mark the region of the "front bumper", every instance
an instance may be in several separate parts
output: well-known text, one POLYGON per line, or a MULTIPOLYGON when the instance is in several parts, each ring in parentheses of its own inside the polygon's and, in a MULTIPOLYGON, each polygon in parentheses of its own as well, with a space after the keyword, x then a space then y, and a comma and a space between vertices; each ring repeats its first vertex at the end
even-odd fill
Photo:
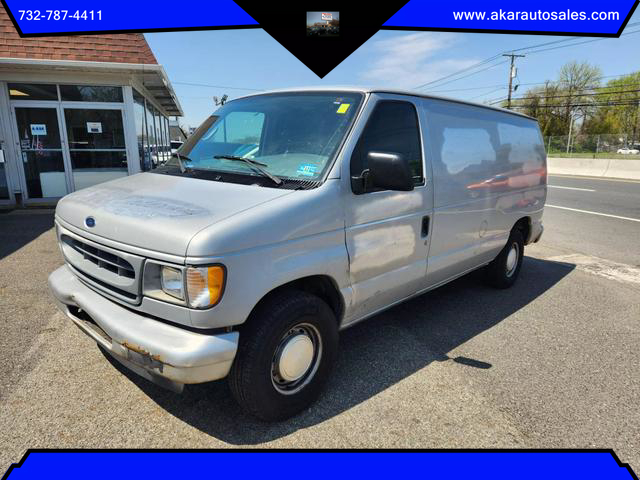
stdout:
POLYGON ((49 276, 49 287, 59 307, 77 326, 117 360, 141 376, 171 389, 181 391, 183 384, 200 383, 219 379, 227 376, 236 353, 239 335, 237 331, 216 335, 207 335, 180 328, 133 312, 107 299, 88 287, 66 266, 66 265, 59 268, 49 276))

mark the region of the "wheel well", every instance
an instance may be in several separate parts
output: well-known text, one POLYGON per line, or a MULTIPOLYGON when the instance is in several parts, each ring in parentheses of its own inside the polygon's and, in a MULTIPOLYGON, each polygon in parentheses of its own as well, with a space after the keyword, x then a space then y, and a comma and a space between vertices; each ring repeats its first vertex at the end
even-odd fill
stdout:
POLYGON ((344 312, 344 300, 337 286, 331 277, 324 275, 315 275, 298 279, 279 286, 267 293, 258 303, 253 310, 255 310, 262 303, 273 295, 284 290, 300 290, 317 296, 327 303, 334 313, 339 324, 344 312))
POLYGON ((531 221, 530 217, 523 217, 518 220, 515 224, 512 230, 516 229, 520 230, 523 236, 525 244, 527 244, 529 240, 529 237, 531 229, 531 221))

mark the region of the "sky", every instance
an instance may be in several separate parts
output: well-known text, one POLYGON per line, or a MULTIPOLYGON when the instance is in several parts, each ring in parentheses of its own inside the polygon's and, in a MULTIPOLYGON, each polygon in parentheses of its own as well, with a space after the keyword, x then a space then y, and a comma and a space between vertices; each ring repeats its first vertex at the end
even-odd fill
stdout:
MULTIPOLYGON (((359 85, 413 90, 417 87, 472 66, 489 58, 512 50, 564 39, 568 37, 546 36, 429 32, 380 31, 322 79, 315 74, 264 31, 260 29, 156 33, 144 34, 159 63, 164 66, 184 111, 184 117, 179 121, 185 126, 196 127, 216 109, 212 97, 227 94, 231 99, 261 90, 304 86, 359 85)), ((529 50, 526 57, 517 59, 518 74, 515 83, 521 85, 514 95, 522 94, 533 84, 555 79, 562 65, 569 61, 586 61, 601 68, 605 82, 614 76, 640 70, 640 8, 634 15, 620 38, 591 39, 583 37, 566 43, 589 42, 560 49, 563 43, 529 50), (537 49, 554 49, 532 53, 537 49)), ((509 67, 506 58, 499 58, 453 77, 429 84, 417 91, 478 102, 494 101, 506 97, 509 67)))

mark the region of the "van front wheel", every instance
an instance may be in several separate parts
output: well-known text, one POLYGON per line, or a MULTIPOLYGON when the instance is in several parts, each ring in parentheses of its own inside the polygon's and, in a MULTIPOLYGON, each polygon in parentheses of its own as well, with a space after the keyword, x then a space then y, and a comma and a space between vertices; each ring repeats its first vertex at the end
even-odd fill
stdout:
POLYGON ((488 283, 496 288, 505 289, 511 287, 515 282, 519 274, 521 268, 524 252, 524 239, 522 234, 519 229, 515 229, 511 232, 507 243, 499 254, 486 268, 486 276, 488 283))
POLYGON ((314 295, 301 291, 291 290, 277 294, 263 302, 253 313, 241 330, 238 350, 229 377, 230 388, 238 403, 249 413, 265 421, 282 420, 293 416, 308 407, 319 395, 336 358, 338 342, 337 322, 334 313, 324 301, 314 295))

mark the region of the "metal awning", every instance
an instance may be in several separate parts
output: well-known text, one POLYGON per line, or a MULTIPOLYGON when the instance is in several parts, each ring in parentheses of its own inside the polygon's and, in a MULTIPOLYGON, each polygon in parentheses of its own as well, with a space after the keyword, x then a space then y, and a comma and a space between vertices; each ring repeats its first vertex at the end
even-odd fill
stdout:
POLYGON ((183 112, 180 104, 163 67, 157 64, 138 64, 60 60, 32 59, 0 58, 0 72, 7 71, 14 73, 22 71, 36 72, 40 71, 49 73, 53 70, 63 72, 71 72, 123 74, 134 76, 150 92, 156 101, 165 111, 168 116, 182 116, 183 112))

